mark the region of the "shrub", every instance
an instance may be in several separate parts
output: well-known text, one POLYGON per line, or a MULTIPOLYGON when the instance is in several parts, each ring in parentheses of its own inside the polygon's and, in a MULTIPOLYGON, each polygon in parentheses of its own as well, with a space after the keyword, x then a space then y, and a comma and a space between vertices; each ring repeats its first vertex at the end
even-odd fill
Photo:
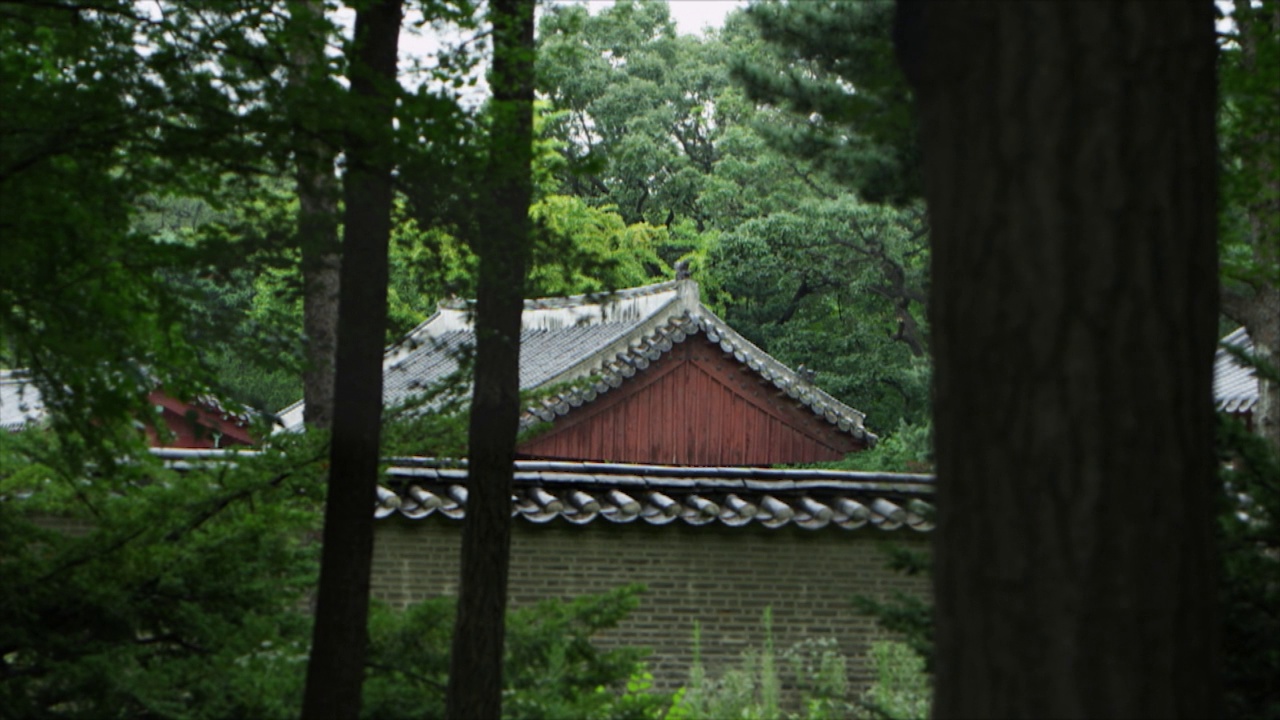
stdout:
MULTIPOLYGON (((599 595, 585 596, 566 601, 551 600, 509 612, 507 623, 503 713, 506 718, 633 720, 659 717, 672 698, 652 691, 651 679, 643 665, 644 650, 633 648, 601 650, 591 640, 599 631, 616 626, 637 604, 641 587, 633 584, 599 595)), ((373 720, 400 718, 443 718, 448 659, 456 599, 438 598, 419 603, 402 613, 378 606, 371 615, 369 668, 364 690, 364 717, 373 720)))

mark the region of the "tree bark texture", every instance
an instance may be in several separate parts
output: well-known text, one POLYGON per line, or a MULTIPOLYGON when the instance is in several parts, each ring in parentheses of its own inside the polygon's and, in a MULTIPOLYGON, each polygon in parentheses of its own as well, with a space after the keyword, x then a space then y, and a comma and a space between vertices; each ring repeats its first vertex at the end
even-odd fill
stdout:
POLYGON ((289 4, 291 49, 289 82, 294 124, 295 179, 299 202, 298 221, 298 241, 302 258, 304 332, 306 339, 306 367, 303 373, 305 419, 308 425, 320 429, 330 429, 333 415, 334 369, 337 339, 341 250, 337 221, 339 186, 334 172, 335 150, 324 134, 325 86, 330 82, 325 55, 326 31, 323 3, 318 0, 300 0, 289 4))
POLYGON ((898 36, 902 64, 918 90, 933 246, 930 314, 935 362, 935 421, 939 516, 935 539, 936 717, 1215 717, 1219 708, 1216 562, 1212 529, 1215 500, 1211 379, 1217 320, 1214 17, 1211 1, 1191 2, 1023 3, 993 2, 905 2, 900 8, 898 36))
POLYGON ((356 15, 354 43, 350 65, 350 95, 362 112, 346 139, 345 208, 341 292, 332 437, 317 610, 302 713, 304 718, 355 718, 359 714, 367 638, 367 620, 382 404, 382 361, 386 320, 387 256, 391 228, 393 147, 391 131, 398 40, 402 13, 401 0, 382 0, 365 5, 356 15))
POLYGON ((534 0, 490 0, 489 14, 493 27, 494 57, 489 80, 493 89, 491 137, 487 166, 488 204, 481 216, 476 250, 480 261, 475 324, 477 337, 474 387, 469 430, 469 468, 467 510, 463 529, 459 599, 452 648, 445 716, 455 720, 497 720, 501 715, 502 669, 511 519, 510 497, 519 411, 519 355, 524 282, 530 255, 530 217, 534 82, 534 0))

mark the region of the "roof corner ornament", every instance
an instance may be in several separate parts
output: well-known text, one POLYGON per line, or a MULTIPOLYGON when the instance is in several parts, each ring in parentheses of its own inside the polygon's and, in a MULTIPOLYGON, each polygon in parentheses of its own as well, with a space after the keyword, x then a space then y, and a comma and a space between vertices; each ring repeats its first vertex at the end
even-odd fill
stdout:
POLYGON ((690 263, 686 260, 679 260, 674 264, 675 276, 675 280, 687 280, 691 278, 690 263))
POLYGON ((804 364, 800 364, 797 368, 796 373, 803 382, 812 384, 816 377, 817 371, 804 364))
POLYGON ((687 313, 698 313, 701 309, 700 291, 697 283, 691 277, 690 261, 682 259, 674 263, 675 277, 675 287, 678 299, 679 307, 687 313))

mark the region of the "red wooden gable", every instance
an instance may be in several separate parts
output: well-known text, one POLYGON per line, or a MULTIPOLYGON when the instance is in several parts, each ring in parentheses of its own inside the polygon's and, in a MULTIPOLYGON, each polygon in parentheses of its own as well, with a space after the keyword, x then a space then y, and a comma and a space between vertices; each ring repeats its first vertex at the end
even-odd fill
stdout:
MULTIPOLYGON (((255 444, 255 439, 249 429, 249 417, 225 410, 214 400, 206 398, 190 402, 180 400, 158 388, 147 393, 147 401, 156 411, 155 416, 141 418, 141 424, 150 447, 204 449, 255 444), (166 429, 165 433, 158 432, 156 418, 166 429)), ((41 426, 48 414, 37 387, 31 383, 26 372, 21 370, 0 370, 0 429, 13 432, 41 426)))
POLYGON ((865 443, 834 426, 775 387, 701 334, 682 342, 620 388, 557 418, 550 430, 519 445, 518 452, 521 458, 589 460, 608 462, 713 466, 797 464, 842 459, 846 454, 866 448, 865 443))
POLYGON ((145 429, 149 446, 200 449, 226 447, 236 445, 253 445, 256 441, 250 433, 244 418, 238 417, 216 407, 202 403, 184 402, 157 389, 148 395, 148 399, 157 409, 170 436, 161 439, 152 425, 148 424, 145 429))
MULTIPOLYGON (((525 457, 588 461, 719 466, 788 464, 832 460, 874 444, 878 438, 864 426, 865 415, 812 384, 812 375, 794 372, 732 329, 701 303, 697 284, 687 277, 672 281, 600 294, 526 300, 521 322, 520 390, 539 396, 521 413, 522 430, 548 423, 543 435, 523 442, 516 450, 525 457)), ((475 343, 471 304, 449 301, 384 355, 383 398, 388 406, 410 400, 428 389, 452 381, 462 354, 475 343)), ((299 401, 279 413, 285 429, 302 428, 306 407, 299 401)))

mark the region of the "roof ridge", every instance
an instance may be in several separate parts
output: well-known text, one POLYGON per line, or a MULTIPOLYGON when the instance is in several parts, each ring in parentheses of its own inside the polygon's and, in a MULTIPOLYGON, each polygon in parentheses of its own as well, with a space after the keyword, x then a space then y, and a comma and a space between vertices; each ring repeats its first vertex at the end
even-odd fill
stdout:
POLYGON ((700 331, 751 371, 841 430, 874 445, 879 438, 864 427, 865 414, 833 397, 738 333, 695 298, 683 311, 670 316, 621 352, 612 355, 604 351, 594 354, 575 368, 596 366, 580 377, 600 376, 595 382, 548 396, 537 406, 526 408, 521 419, 522 428, 530 427, 540 421, 549 422, 617 387, 679 344, 700 331))
MULTIPOLYGON (((813 380, 805 377, 789 366, 763 350, 734 329, 704 306, 703 309, 718 326, 718 335, 730 337, 734 345, 745 345, 753 356, 758 356, 761 363, 771 365, 772 372, 790 375, 794 382, 803 383, 811 395, 817 395, 819 399, 832 405, 843 414, 857 415, 860 421, 867 419, 867 414, 839 400, 828 392, 814 384, 813 380)), ((758 374, 759 369, 751 368, 758 374)), ((808 401, 804 405, 810 405, 808 401)))
MULTIPOLYGON (((600 305, 618 300, 626 300, 676 289, 681 280, 672 280, 648 285, 572 295, 524 299, 524 310, 556 309, 594 305, 600 305)), ((454 298, 442 299, 438 304, 438 308, 446 310, 472 310, 477 300, 470 298, 454 298)))
MULTIPOLYGON (((839 429, 870 445, 879 439, 864 426, 865 414, 830 395, 812 383, 812 377, 792 369, 737 332, 702 303, 697 282, 684 278, 607 292, 525 300, 522 322, 523 343, 536 344, 563 331, 575 350, 558 357, 559 364, 543 365, 524 389, 549 388, 568 383, 571 387, 551 394, 523 411, 520 424, 526 428, 540 421, 549 422, 617 387, 696 333, 706 332, 708 340, 794 400, 839 429)), ((384 373, 396 371, 407 373, 424 345, 431 345, 452 330, 470 332, 474 301, 451 300, 440 303, 435 313, 384 353, 384 373)), ((302 406, 298 402, 281 411, 286 427, 302 422, 302 406)), ((522 352, 522 372, 526 355, 522 352)))

